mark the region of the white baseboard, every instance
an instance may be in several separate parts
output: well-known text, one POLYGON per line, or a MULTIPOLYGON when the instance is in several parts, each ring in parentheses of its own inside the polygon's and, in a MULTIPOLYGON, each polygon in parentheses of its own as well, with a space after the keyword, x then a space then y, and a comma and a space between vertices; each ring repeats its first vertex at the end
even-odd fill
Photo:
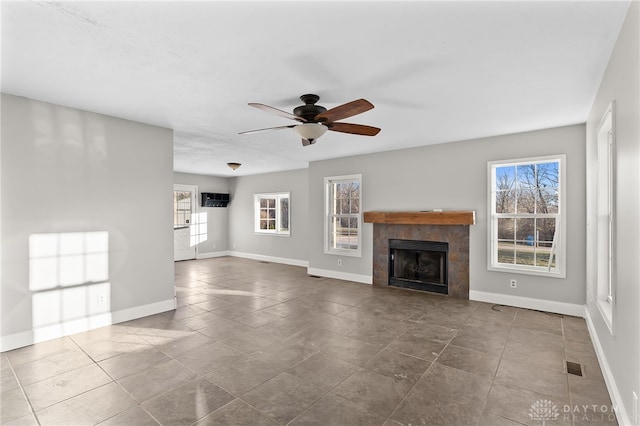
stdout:
POLYGON ((254 260, 290 265, 295 266, 308 267, 308 261, 304 260, 293 259, 277 257, 248 253, 232 251, 227 252, 229 256, 244 258, 254 260))
POLYGON ((89 317, 46 326, 27 331, 0 337, 0 352, 11 350, 31 345, 37 343, 62 337, 122 322, 155 314, 175 309, 175 298, 146 305, 135 307, 113 312, 100 314, 89 317))
POLYGON ((470 290, 469 295, 470 300, 524 308, 580 317, 584 317, 585 309, 584 305, 573 304, 554 301, 516 296, 472 290, 470 290))
POLYGON ((590 336, 595 349, 598 360, 612 404, 615 408, 617 421, 620 426, 633 426, 632 420, 628 413, 626 412, 620 392, 617 386, 612 372, 599 339, 598 338, 589 309, 585 308, 585 318, 590 336))
POLYGON ((200 253, 196 254, 196 260, 211 258, 221 257, 230 256, 230 252, 228 251, 220 251, 218 252, 200 253))
POLYGON ((136 307, 116 311, 112 313, 112 324, 115 324, 127 321, 152 315, 176 309, 176 301, 174 297, 166 300, 136 307))
POLYGON ((341 272, 333 270, 327 270, 315 268, 308 268, 307 270, 309 275, 314 275, 324 277, 337 279, 356 282, 367 284, 372 284, 372 275, 365 275, 349 273, 341 272))

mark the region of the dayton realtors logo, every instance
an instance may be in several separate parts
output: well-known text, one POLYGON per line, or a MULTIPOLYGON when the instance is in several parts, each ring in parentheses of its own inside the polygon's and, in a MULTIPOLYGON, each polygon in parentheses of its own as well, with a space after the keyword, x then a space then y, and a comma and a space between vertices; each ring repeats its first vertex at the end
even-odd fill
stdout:
MULTIPOLYGON (((569 405, 565 404, 562 408, 562 419, 566 421, 579 421, 583 423, 594 422, 599 424, 606 423, 616 424, 616 419, 614 407, 605 405, 569 405)), ((536 421, 541 421, 543 426, 549 421, 555 421, 560 418, 561 412, 558 406, 550 400, 541 399, 534 402, 529 410, 529 419, 536 421)))
POLYGON ((531 406, 529 410, 529 417, 531 420, 542 421, 542 425, 544 426, 548 420, 555 421, 561 415, 556 404, 549 400, 536 400, 531 406))

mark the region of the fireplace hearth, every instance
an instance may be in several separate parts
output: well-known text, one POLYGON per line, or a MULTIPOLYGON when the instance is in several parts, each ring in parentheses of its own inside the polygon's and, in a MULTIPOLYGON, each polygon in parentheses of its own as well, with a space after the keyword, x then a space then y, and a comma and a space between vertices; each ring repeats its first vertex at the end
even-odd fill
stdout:
POLYGON ((433 292, 444 294, 448 294, 447 262, 448 243, 444 242, 390 239, 389 244, 389 285, 393 286, 433 292))

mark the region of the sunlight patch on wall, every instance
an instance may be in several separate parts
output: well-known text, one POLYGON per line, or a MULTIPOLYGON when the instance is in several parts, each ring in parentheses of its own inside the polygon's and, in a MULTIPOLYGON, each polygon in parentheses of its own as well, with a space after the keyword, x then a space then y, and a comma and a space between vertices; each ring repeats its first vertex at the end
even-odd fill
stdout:
POLYGON ((29 288, 32 292, 32 322, 35 340, 39 341, 56 336, 70 334, 110 323, 110 311, 109 252, 109 234, 105 231, 89 232, 34 234, 29 237, 29 288))

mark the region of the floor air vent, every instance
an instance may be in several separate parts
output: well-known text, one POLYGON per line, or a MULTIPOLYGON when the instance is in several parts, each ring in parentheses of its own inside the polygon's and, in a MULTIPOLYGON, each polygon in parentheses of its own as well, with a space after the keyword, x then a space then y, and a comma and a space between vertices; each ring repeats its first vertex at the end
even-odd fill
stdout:
POLYGON ((566 361, 567 373, 570 374, 578 376, 583 376, 581 364, 569 361, 566 361))

